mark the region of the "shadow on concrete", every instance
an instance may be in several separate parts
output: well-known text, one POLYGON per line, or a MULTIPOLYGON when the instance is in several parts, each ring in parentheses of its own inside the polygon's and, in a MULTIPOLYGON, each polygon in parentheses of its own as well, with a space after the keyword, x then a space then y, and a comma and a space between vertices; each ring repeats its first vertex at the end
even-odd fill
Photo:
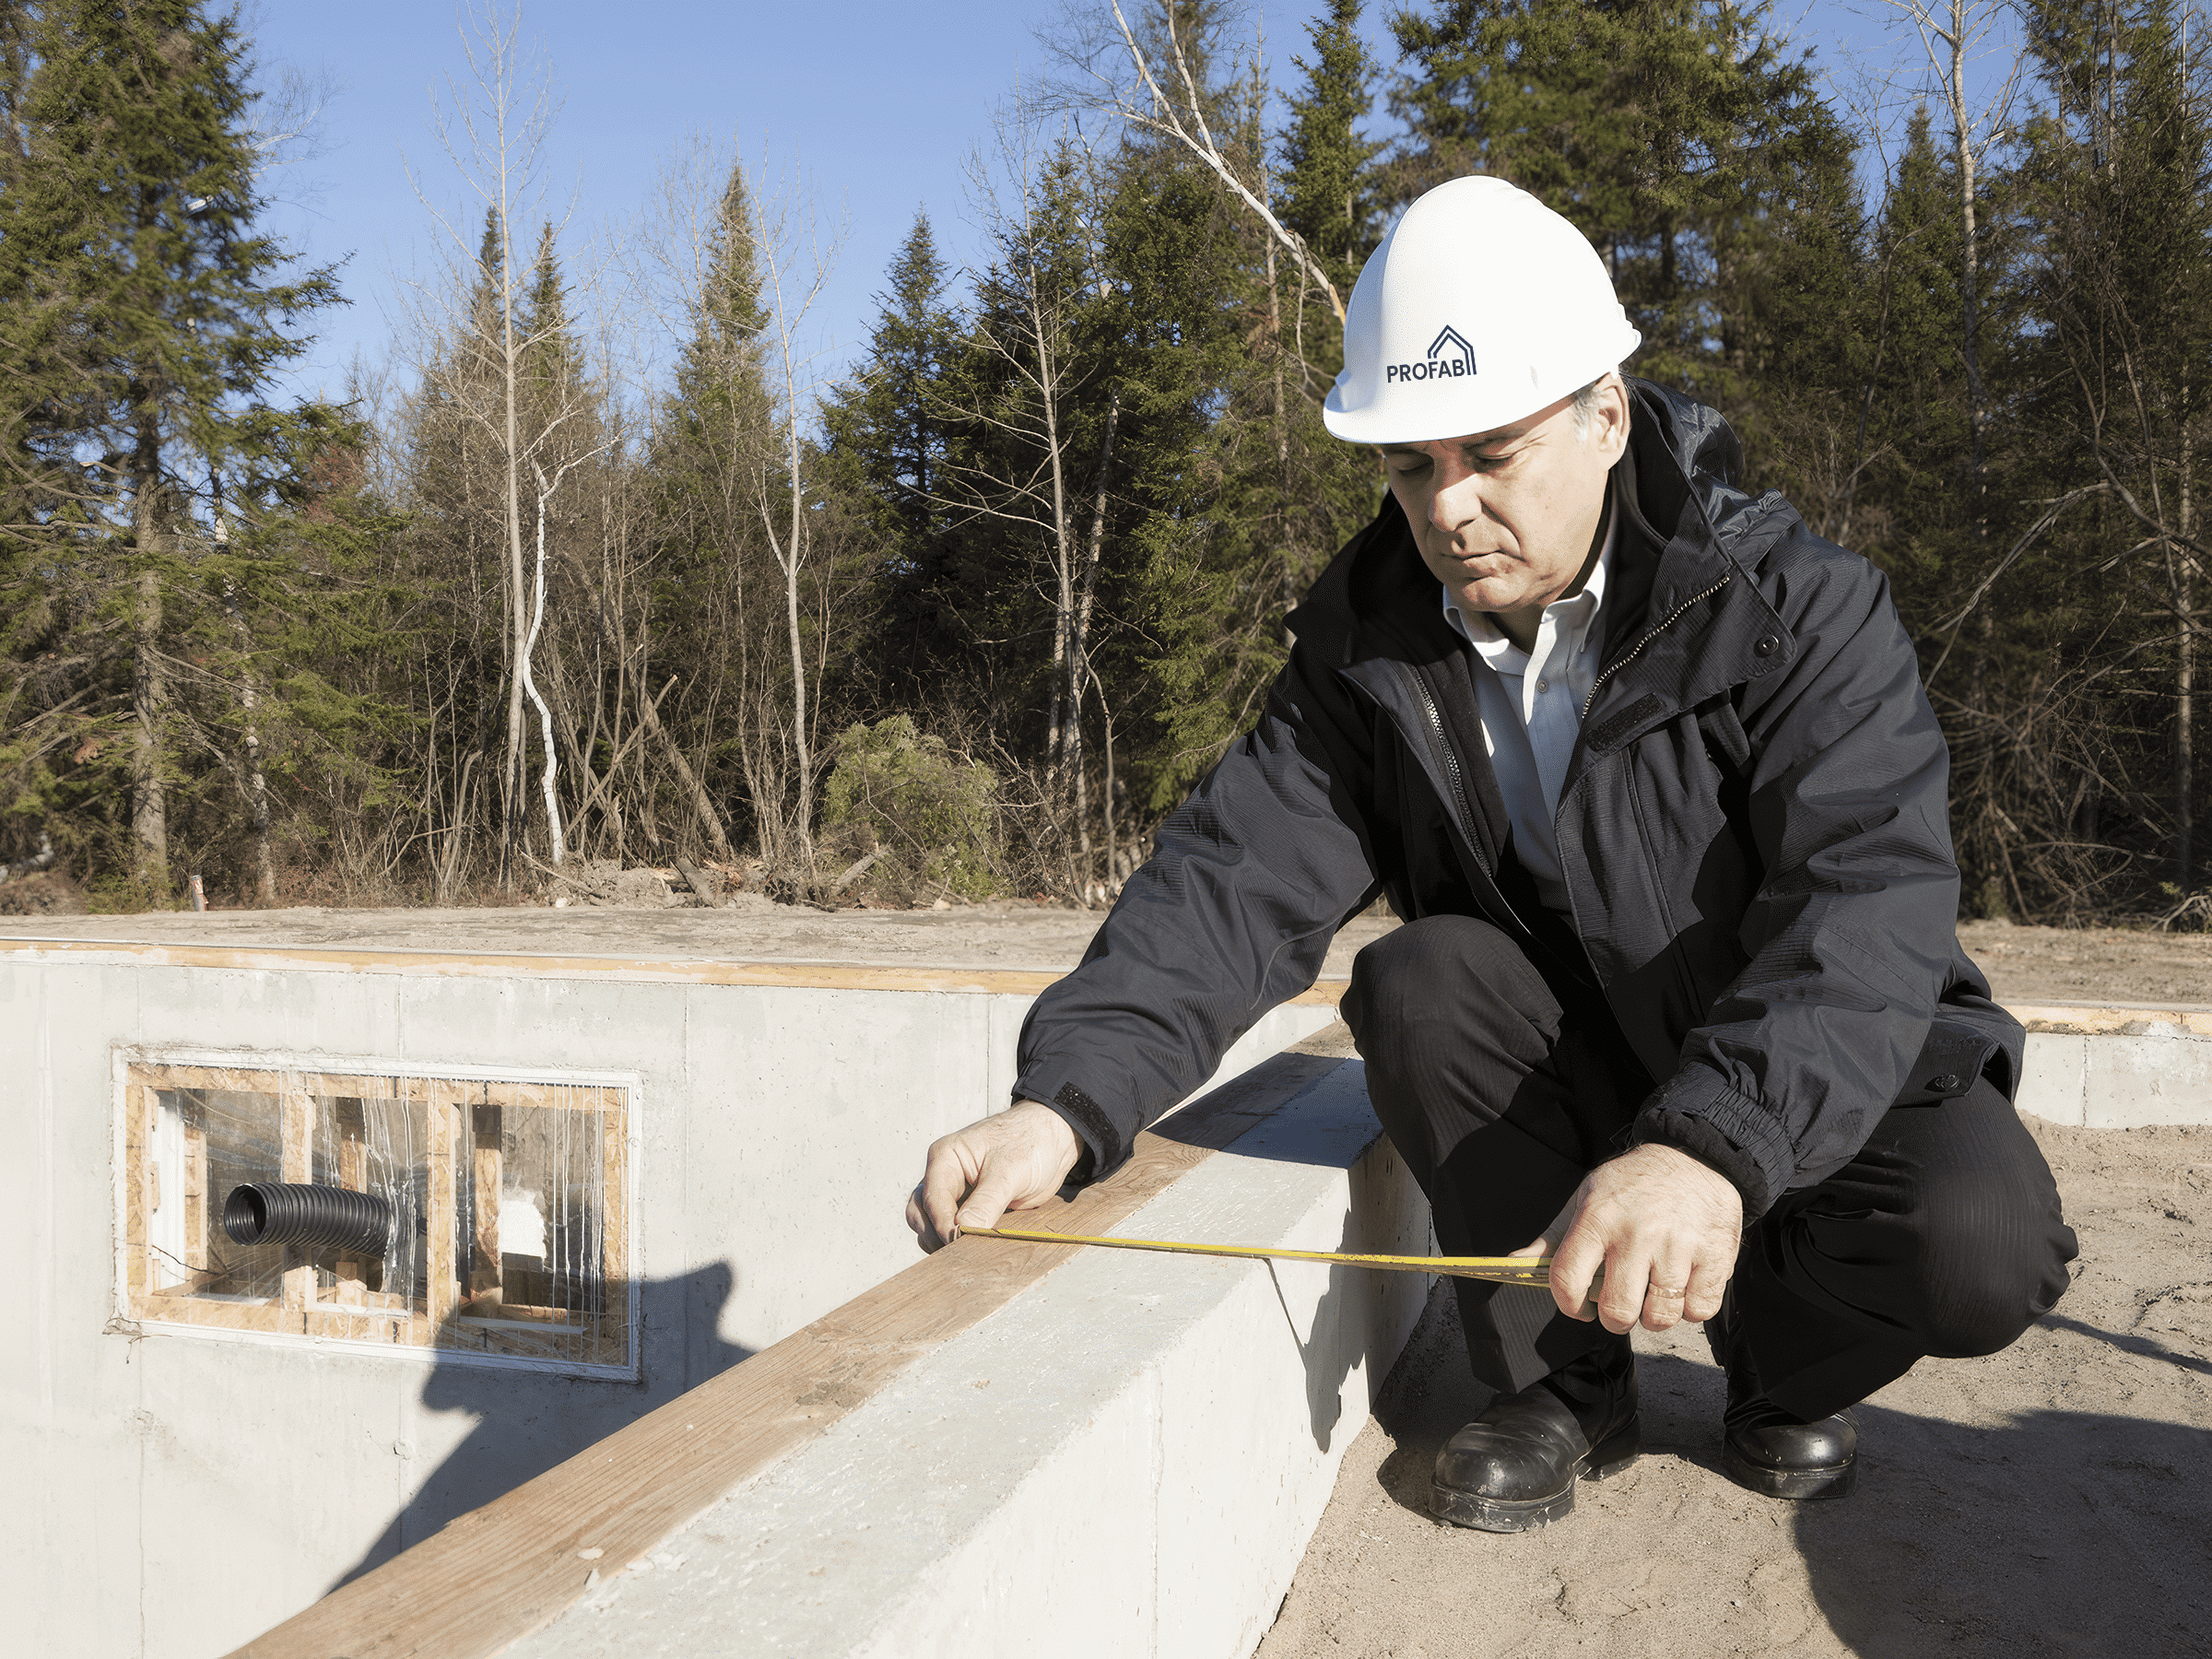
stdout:
POLYGON ((454 1519, 509 1492, 751 1355, 751 1349, 721 1340, 719 1318, 735 1287, 734 1271, 718 1263, 675 1278, 638 1280, 642 1382, 566 1377, 441 1359, 424 1381, 419 1405, 427 1412, 472 1414, 477 1420, 465 1441, 449 1454, 364 1555, 328 1587, 335 1590, 431 1535, 454 1519))
MULTIPOLYGON (((1315 1306, 1309 1338, 1301 1339, 1274 1262, 1265 1263, 1291 1340, 1298 1350, 1305 1377, 1311 1430, 1319 1451, 1328 1453, 1334 1432, 1343 1416, 1343 1386, 1350 1374, 1353 1358, 1338 1335, 1338 1326, 1350 1300, 1352 1270, 1340 1266, 1329 1268, 1327 1286, 1315 1306)), ((1367 1360, 1372 1366, 1380 1357, 1370 1353, 1367 1360)), ((1342 1242, 1333 1248, 1349 1248, 1342 1242)))

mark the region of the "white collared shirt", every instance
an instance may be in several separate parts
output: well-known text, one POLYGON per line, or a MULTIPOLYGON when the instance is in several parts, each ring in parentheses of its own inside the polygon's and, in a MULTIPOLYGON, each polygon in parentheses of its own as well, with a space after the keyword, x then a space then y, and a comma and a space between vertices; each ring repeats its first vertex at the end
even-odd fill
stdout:
POLYGON ((1597 622, 1614 557, 1618 515, 1582 592, 1544 607, 1531 652, 1518 648, 1488 612, 1463 613, 1442 588, 1442 606, 1448 620, 1469 641, 1477 660, 1475 677, 1486 747, 1511 821, 1515 852, 1547 908, 1566 914, 1572 911, 1557 847, 1554 821, 1568 766, 1579 734, 1581 711, 1597 673, 1604 637, 1597 622))

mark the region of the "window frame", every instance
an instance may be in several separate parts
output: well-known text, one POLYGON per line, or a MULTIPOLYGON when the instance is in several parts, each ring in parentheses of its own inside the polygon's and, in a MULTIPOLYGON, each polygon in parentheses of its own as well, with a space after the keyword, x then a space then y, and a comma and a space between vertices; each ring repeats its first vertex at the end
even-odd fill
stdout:
MULTIPOLYGON (((637 1235, 643 1078, 636 1071, 423 1062, 277 1051, 118 1044, 112 1051, 116 1322, 125 1331, 340 1350, 381 1357, 635 1381, 641 1375, 637 1235), (287 1262, 280 1295, 265 1303, 204 1300, 153 1286, 151 1238, 161 1090, 182 1088, 277 1094, 284 1180, 312 1179, 311 1117, 317 1096, 386 1098, 391 1082, 419 1085, 429 1146, 423 1312, 372 1306, 373 1294, 353 1285, 319 1296, 312 1261, 287 1262), (601 1278, 606 1301, 592 1359, 527 1353, 527 1319, 489 1321, 464 1316, 460 1267, 462 1182, 469 1182, 475 1216, 483 1217, 487 1177, 496 1211, 500 1165, 473 1139, 470 1092, 486 1093, 488 1085, 519 1092, 555 1088, 599 1091, 594 1108, 607 1113, 601 1137, 601 1278), (500 1337, 511 1352, 440 1340, 465 1323, 485 1342, 500 1337)), ((202 1191, 186 1232, 220 1228, 221 1194, 202 1191)), ((493 1104, 546 1107, 555 1102, 509 1100, 493 1104)))

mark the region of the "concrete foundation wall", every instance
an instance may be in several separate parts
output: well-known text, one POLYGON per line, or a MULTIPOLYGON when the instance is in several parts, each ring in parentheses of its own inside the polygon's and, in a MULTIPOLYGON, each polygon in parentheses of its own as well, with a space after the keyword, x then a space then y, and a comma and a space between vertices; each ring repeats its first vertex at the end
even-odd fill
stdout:
MULTIPOLYGON (((16 1335, 0 1361, 0 1455, 37 1526, 0 1570, 0 1591, 26 1651, 192 1658, 226 1651, 439 1527, 819 1315, 914 1259, 900 1211, 927 1140, 1007 1101, 1018 1027, 1043 975, 972 975, 945 991, 846 984, 713 982, 711 973, 564 972, 400 961, 376 967, 188 964, 120 947, 98 950, 0 949, 0 1115, 16 1137, 0 1168, 0 1250, 23 1267, 16 1335), (634 1072, 641 1079, 636 1194, 642 1379, 616 1382, 495 1369, 450 1354, 348 1351, 304 1338, 251 1340, 129 1324, 116 1302, 115 1053, 171 1047, 249 1053, 317 1067, 350 1061, 634 1072)), ((1225 1077, 1330 1022, 1334 1007, 1319 996, 1272 1013, 1224 1063, 1225 1077)))
POLYGON ((2029 1028, 2026 1061, 2018 1103, 2021 1111, 2056 1123, 2087 1127, 2124 1128, 2153 1124, 2212 1123, 2212 1009, 2093 1007, 2014 1009, 2029 1028))
MULTIPOLYGON (((869 1659, 1016 1659, 1045 1648, 1067 1659, 1182 1655, 1235 1659, 1251 1652, 1272 1620, 1332 1488, 1337 1466, 1426 1300, 1428 1276, 1093 1251, 1070 1262, 980 1324, 929 1352, 813 1443, 773 1465, 509 1652, 521 1659, 570 1659, 629 1653, 867 1655, 869 1659)), ((1347 1062, 1112 1230, 1128 1237, 1232 1239, 1301 1249, 1423 1254, 1431 1249, 1426 1201, 1373 1122, 1359 1063, 1347 1062)))

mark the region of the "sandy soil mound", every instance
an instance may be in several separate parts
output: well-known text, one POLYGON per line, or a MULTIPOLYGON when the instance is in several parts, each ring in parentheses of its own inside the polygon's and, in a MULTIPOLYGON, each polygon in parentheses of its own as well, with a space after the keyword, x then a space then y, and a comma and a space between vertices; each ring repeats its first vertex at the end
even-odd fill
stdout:
POLYGON ((1962 943, 2007 1005, 2100 1003, 2212 1004, 2212 935, 2107 928, 2065 929, 1970 921, 1959 927, 1962 943))
MULTIPOLYGON (((681 909, 663 872, 630 870, 617 877, 602 872, 561 895, 571 902, 562 908, 226 911, 73 919, 67 925, 18 922, 0 933, 159 942, 256 943, 512 953, 621 955, 1062 968, 1077 961, 1105 913, 1005 900, 938 911, 840 910, 777 904, 749 890, 725 894, 726 910, 681 909)), ((1974 922, 1959 929, 1967 950, 1989 975, 2000 1001, 2018 1005, 2083 1003, 2212 1004, 2212 935, 2105 929, 2067 930, 1974 922)), ((1348 924, 1336 940, 1326 972, 1342 975, 1358 947, 1395 925, 1386 913, 1370 913, 1348 924)))
POLYGON ((2056 1310, 2001 1356, 1926 1362, 1861 1408, 1863 1471, 1857 1492, 1841 1502, 1786 1505, 1737 1489, 1717 1469, 1723 1382, 1695 1328, 1640 1338, 1647 1455, 1618 1479, 1581 1487, 1576 1513, 1546 1530, 1510 1537, 1459 1531, 1425 1514, 1428 1472, 1439 1447, 1488 1396, 1466 1377, 1455 1324, 1436 1301, 1347 1459, 1333 1500, 1259 1659, 1548 1659, 1788 1653, 1796 1659, 1853 1654, 1896 1659, 2078 1655, 2082 1659, 2212 1654, 2212 1128, 2091 1131, 2030 1122, 2055 1171, 2084 1248, 2074 1286, 2056 1310))

